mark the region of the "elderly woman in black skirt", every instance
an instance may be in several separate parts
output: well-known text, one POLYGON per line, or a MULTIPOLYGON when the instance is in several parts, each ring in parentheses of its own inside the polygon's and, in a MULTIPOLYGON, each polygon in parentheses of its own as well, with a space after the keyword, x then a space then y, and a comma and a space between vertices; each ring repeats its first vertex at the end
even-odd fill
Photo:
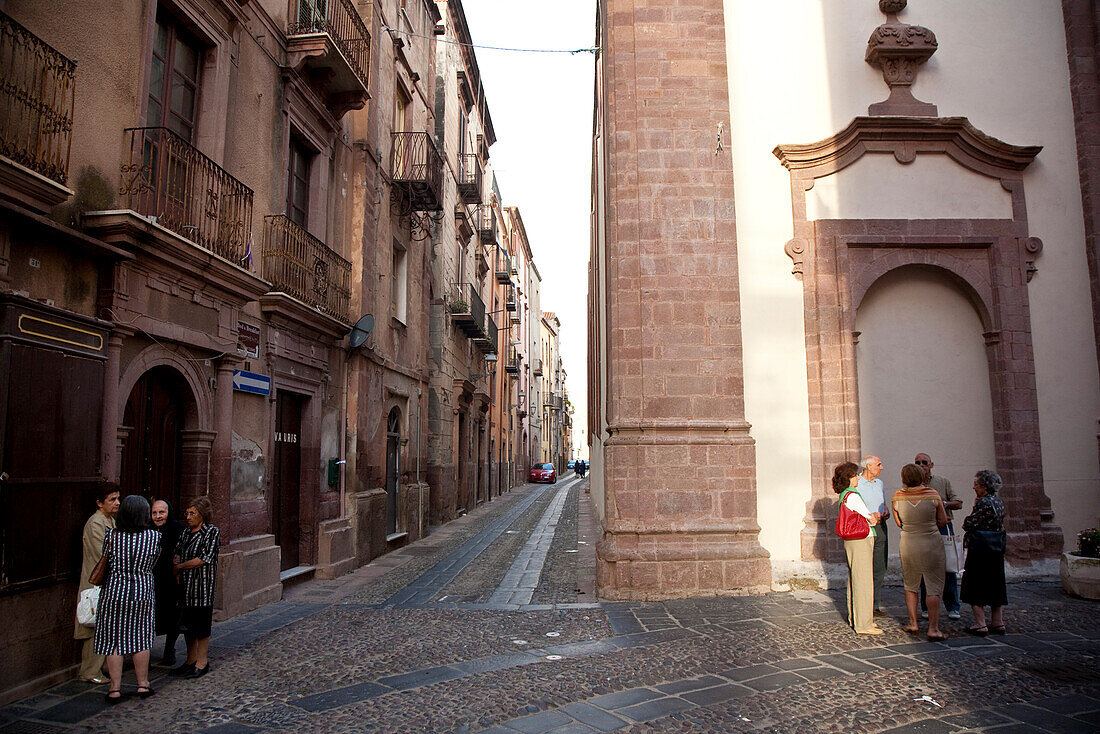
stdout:
POLYGON ((154 587, 153 570, 160 552, 159 534, 150 528, 150 506, 147 500, 139 495, 131 495, 122 500, 115 521, 115 528, 107 530, 103 546, 106 559, 106 582, 102 590, 94 636, 94 653, 105 655, 110 679, 107 701, 113 704, 121 701, 121 681, 124 655, 132 655, 137 682, 137 695, 143 699, 154 694, 148 676, 150 653, 154 635, 154 587))
POLYGON ((192 678, 201 677, 209 672, 208 650, 210 638, 220 540, 218 529, 212 525, 212 505, 206 497, 198 497, 187 506, 185 513, 186 526, 177 543, 173 563, 180 580, 181 600, 180 629, 187 643, 187 658, 184 664, 172 670, 171 675, 192 678))
POLYGON ((963 602, 971 605, 974 624, 965 631, 976 636, 985 636, 990 633, 1004 635, 1006 630, 1003 619, 1003 608, 1007 603, 1007 596, 1004 563, 1006 536, 1004 529, 1005 508, 1003 502, 997 495, 1002 485, 1002 477, 990 470, 982 470, 975 475, 973 487, 977 497, 972 512, 963 520, 964 542, 967 552, 960 597, 963 602), (984 606, 991 606, 991 617, 987 625, 984 606))
POLYGON ((183 528, 176 518, 171 506, 166 500, 158 499, 152 503, 152 526, 160 535, 161 554, 154 571, 156 597, 155 604, 155 635, 165 635, 164 651, 160 661, 160 665, 175 666, 175 647, 179 634, 178 628, 179 618, 179 587, 173 566, 173 558, 178 540, 183 528))

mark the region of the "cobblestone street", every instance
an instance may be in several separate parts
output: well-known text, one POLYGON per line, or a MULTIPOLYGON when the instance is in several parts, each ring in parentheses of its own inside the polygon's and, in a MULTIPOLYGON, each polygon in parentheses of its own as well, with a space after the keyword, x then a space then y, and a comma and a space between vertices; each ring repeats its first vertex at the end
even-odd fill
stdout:
MULTIPOLYGON (((594 593, 595 527, 583 481, 571 475, 554 485, 526 485, 341 579, 309 582, 288 590, 283 601, 215 626, 211 648, 212 673, 196 681, 177 681, 156 667, 156 697, 106 708, 103 687, 73 681, 0 710, 0 732, 371 732, 840 731, 880 732, 1023 731, 1100 731, 1100 605, 1064 596, 1056 578, 1010 585, 1006 636, 973 639, 962 632, 969 619, 944 625, 951 639, 939 644, 902 632, 902 589, 889 588, 891 618, 879 619, 887 634, 877 638, 856 637, 843 622, 843 591, 774 593, 763 597, 710 598, 651 603, 597 602, 594 593)), ((126 671, 126 693, 134 692, 132 671, 126 671)))

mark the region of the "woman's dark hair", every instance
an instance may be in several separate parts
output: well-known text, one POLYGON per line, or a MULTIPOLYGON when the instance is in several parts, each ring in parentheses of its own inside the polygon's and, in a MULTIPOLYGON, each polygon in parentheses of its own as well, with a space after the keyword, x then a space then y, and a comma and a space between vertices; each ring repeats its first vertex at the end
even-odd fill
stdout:
POLYGON ((832 482, 834 493, 841 494, 850 486, 850 480, 859 473, 859 468, 855 463, 849 462, 845 462, 835 466, 832 482))
POLYGON ((130 495, 123 499, 115 519, 116 529, 130 533, 139 532, 148 528, 150 524, 150 503, 140 495, 130 495))
POLYGON ((1002 478, 995 472, 991 470, 981 470, 975 474, 975 480, 984 487, 987 493, 991 495, 997 494, 1003 483, 1002 478))
POLYGON ((202 518, 204 524, 212 523, 213 509, 211 504, 208 498, 204 496, 199 496, 190 502, 187 506, 196 510, 202 518))
POLYGON ((101 482, 96 485, 95 498, 98 504, 105 502, 109 495, 120 491, 118 484, 111 482, 101 482))
POLYGON ((914 464, 906 464, 901 471, 901 477, 903 484, 907 487, 913 487, 920 486, 924 481, 924 474, 921 468, 914 464))

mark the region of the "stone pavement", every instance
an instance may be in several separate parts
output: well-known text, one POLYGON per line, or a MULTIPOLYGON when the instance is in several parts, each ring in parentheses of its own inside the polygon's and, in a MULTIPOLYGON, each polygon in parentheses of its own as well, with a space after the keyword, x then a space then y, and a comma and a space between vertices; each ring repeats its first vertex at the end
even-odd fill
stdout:
POLYGON ((556 485, 526 485, 433 532, 429 538, 381 558, 342 579, 311 582, 287 591, 285 600, 215 626, 210 676, 190 682, 154 675, 157 696, 106 708, 103 687, 73 681, 0 710, 0 734, 8 732, 494 732, 700 731, 1100 732, 1100 604, 1066 597, 1055 578, 1010 585, 1009 635, 973 638, 963 634, 961 622, 944 625, 951 638, 939 644, 901 632, 902 590, 890 588, 892 618, 879 618, 887 634, 877 638, 855 636, 843 622, 843 591, 799 591, 755 597, 707 598, 654 603, 597 601, 593 596, 595 526, 583 481, 570 475, 556 485))

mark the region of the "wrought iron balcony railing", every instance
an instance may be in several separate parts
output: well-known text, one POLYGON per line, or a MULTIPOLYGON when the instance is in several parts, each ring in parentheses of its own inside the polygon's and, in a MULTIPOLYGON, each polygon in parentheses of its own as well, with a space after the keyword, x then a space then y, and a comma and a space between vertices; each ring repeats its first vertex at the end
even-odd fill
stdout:
POLYGON ((497 223, 495 213, 491 204, 483 204, 478 207, 476 218, 478 231, 480 241, 485 244, 495 244, 497 233, 497 223))
POLYGON ((76 62, 65 57, 8 16, 0 11, 0 154, 64 186, 67 180, 74 112, 76 62))
POLYGON ((126 128, 130 136, 129 154, 121 165, 122 184, 119 191, 124 206, 148 217, 155 217, 156 222, 205 249, 244 267, 250 255, 253 191, 179 136, 164 127, 126 128))
POLYGON ((447 307, 455 323, 471 338, 484 338, 486 313, 484 303, 474 287, 468 283, 454 283, 447 299, 447 307))
POLYGON ((318 239, 293 222, 285 214, 264 216, 264 233, 262 251, 262 277, 273 284, 274 290, 281 291, 346 323, 349 318, 351 264, 318 239))
POLYGON ((315 34, 327 34, 344 56, 349 66, 364 88, 369 86, 370 35, 364 22, 350 0, 297 0, 295 19, 288 25, 287 37, 315 34))
POLYGON ((509 357, 505 364, 504 368, 507 373, 513 375, 518 375, 520 367, 520 358, 515 347, 511 347, 509 357))
POLYGON ((482 190, 483 170, 481 162, 476 154, 463 154, 459 156, 458 193, 462 202, 469 204, 479 204, 482 199, 482 190))
POLYGON ((495 267, 494 269, 496 281, 501 284, 511 284, 511 257, 505 248, 498 244, 495 248, 494 253, 495 267))
POLYGON ((417 211, 442 211, 442 195, 443 165, 442 158, 428 132, 393 132, 392 139, 391 170, 393 183, 404 191, 409 198, 413 209, 417 211))
POLYGON ((496 354, 498 351, 498 329, 494 319, 486 313, 483 331, 483 335, 474 337, 473 340, 478 349, 484 354, 496 354))
POLYGON ((505 302, 505 307, 506 311, 513 312, 517 311, 517 302, 515 286, 509 285, 506 291, 505 302))

